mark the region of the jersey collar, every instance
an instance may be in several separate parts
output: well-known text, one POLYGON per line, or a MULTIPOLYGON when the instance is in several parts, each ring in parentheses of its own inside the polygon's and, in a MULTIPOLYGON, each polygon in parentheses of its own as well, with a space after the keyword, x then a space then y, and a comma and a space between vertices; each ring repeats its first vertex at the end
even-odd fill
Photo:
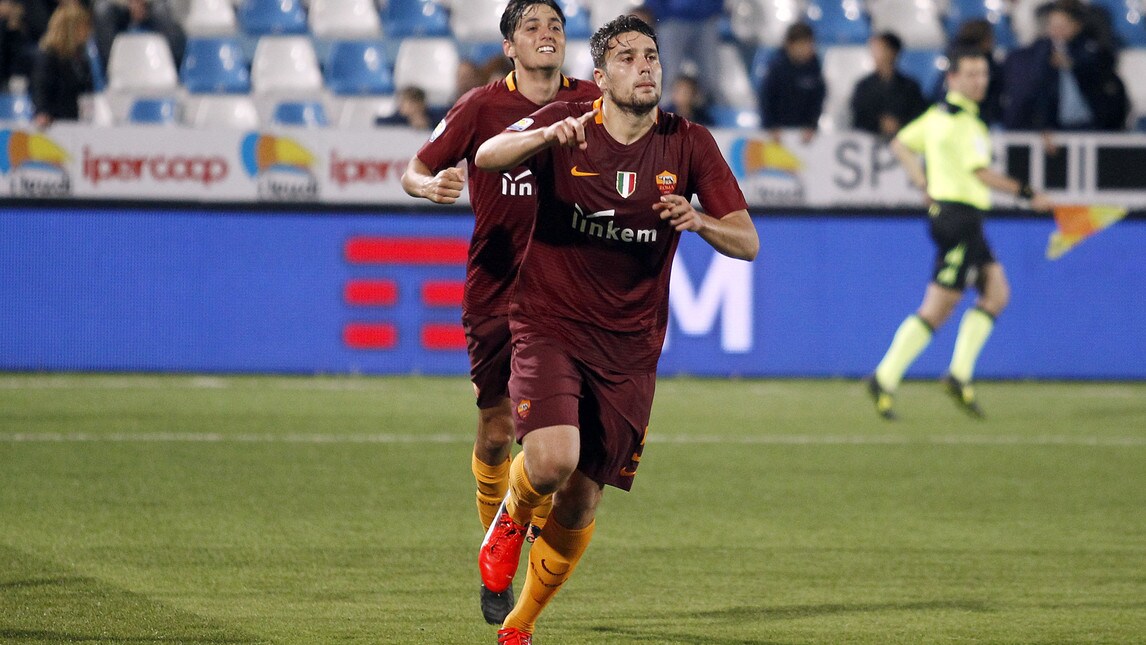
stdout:
POLYGON ((975 116, 979 116, 979 105, 961 93, 954 91, 950 91, 946 96, 946 101, 951 104, 957 106, 975 116))
MULTIPOLYGON (((597 110, 597 114, 594 120, 596 124, 603 124, 603 110, 602 108, 603 98, 598 98, 593 103, 593 108, 597 110)), ((659 106, 653 108, 656 110, 655 123, 659 123, 660 110, 659 106)))
MULTIPOLYGON (((516 82, 516 71, 511 71, 506 76, 505 80, 508 90, 512 92, 517 91, 516 82)), ((562 75, 562 87, 569 88, 571 84, 570 79, 564 75, 562 75)))

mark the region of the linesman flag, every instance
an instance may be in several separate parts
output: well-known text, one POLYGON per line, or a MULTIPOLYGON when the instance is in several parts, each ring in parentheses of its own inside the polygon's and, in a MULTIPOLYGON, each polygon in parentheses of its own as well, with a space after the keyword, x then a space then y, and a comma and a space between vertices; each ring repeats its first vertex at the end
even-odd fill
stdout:
POLYGON ((1056 260, 1082 241, 1125 217, 1128 212, 1125 208, 1114 206, 1061 205, 1054 208, 1053 213, 1057 228, 1049 237, 1046 253, 1047 259, 1056 260))

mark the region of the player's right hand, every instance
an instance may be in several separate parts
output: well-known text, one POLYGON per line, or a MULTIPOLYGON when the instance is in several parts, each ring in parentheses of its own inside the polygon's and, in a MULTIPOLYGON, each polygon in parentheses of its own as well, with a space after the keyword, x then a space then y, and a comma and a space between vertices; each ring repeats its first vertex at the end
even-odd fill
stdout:
POLYGON ((587 142, 584 128, 589 121, 595 118, 600 110, 594 109, 576 118, 568 117, 545 128, 544 133, 545 141, 567 147, 577 147, 583 150, 587 148, 587 142))
POLYGON ((442 170, 424 184, 423 189, 423 196, 434 203, 445 204, 454 204, 461 194, 461 190, 464 186, 464 178, 460 169, 456 167, 450 167, 442 170))

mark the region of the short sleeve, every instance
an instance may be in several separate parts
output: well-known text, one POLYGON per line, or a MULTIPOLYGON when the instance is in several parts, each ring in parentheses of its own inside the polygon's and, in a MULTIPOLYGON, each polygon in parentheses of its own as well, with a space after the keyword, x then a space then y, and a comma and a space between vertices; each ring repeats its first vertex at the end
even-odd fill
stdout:
POLYGON ((471 100, 477 90, 473 90, 458 100, 432 132, 429 138, 418 151, 416 156, 435 173, 454 165, 467 158, 475 148, 474 137, 477 129, 474 125, 478 115, 478 101, 471 100))
POLYGON ((732 212, 747 209, 747 204, 736 178, 722 154, 711 133, 705 128, 696 124, 689 124, 691 184, 685 188, 696 193, 705 212, 714 217, 721 218, 732 212))

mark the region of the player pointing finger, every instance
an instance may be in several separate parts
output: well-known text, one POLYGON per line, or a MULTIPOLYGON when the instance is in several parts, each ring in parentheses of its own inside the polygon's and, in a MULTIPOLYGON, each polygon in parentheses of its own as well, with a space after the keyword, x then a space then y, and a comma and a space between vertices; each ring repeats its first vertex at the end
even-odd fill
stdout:
POLYGON ((544 137, 546 142, 554 142, 559 145, 569 147, 577 147, 583 150, 587 148, 587 143, 585 135, 585 125, 598 114, 598 110, 594 109, 576 118, 571 116, 551 125, 544 130, 544 137))

